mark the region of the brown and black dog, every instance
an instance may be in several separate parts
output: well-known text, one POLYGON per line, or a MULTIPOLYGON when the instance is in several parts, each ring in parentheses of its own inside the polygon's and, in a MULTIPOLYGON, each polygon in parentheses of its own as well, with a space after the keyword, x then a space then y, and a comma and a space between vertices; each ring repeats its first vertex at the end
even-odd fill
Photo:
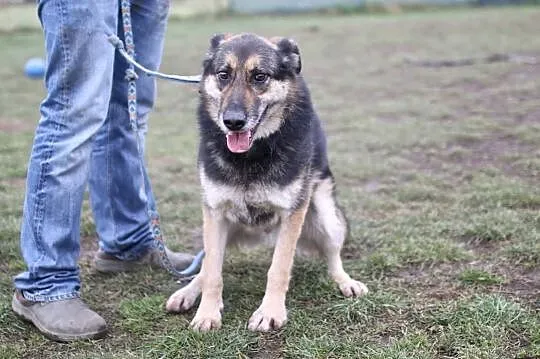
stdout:
POLYGON ((285 38, 268 39, 252 34, 215 35, 203 64, 203 74, 200 87, 200 104, 198 112, 200 138, 198 166, 203 193, 203 235, 205 256, 200 273, 186 286, 175 292, 167 301, 166 307, 169 312, 185 311, 192 307, 202 292, 202 299, 190 327, 196 330, 203 331, 221 327, 222 289, 222 267, 226 245, 236 241, 271 241, 275 243, 273 258, 268 274, 266 290, 262 303, 249 319, 248 328, 254 331, 266 331, 282 327, 287 319, 285 300, 297 245, 317 250, 327 261, 329 273, 345 296, 360 296, 368 291, 364 284, 351 278, 343 269, 340 252, 347 233, 346 218, 336 202, 334 180, 329 167, 326 150, 326 140, 320 121, 313 108, 309 92, 301 74, 301 61, 298 47, 292 40, 285 38))

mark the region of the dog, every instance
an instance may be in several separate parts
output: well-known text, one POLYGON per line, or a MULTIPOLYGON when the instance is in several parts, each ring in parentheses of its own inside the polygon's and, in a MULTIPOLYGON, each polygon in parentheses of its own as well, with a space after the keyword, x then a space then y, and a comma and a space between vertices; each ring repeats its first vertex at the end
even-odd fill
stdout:
POLYGON ((344 271, 340 254, 348 229, 346 217, 336 201, 334 180, 327 158, 326 138, 320 121, 313 107, 308 89, 301 74, 301 61, 299 49, 293 40, 286 38, 264 38, 255 34, 244 33, 236 35, 218 34, 213 36, 203 63, 198 114, 200 138, 198 158, 199 173, 202 190, 203 239, 205 255, 200 272, 189 284, 172 294, 165 305, 168 312, 188 311, 202 293, 200 304, 190 325, 196 331, 207 331, 221 327, 222 295, 222 267, 226 246, 238 241, 248 242, 271 241, 275 243, 272 262, 268 271, 265 294, 259 307, 249 319, 248 330, 264 332, 281 328, 287 320, 285 301, 297 246, 316 250, 327 260, 329 273, 345 297, 360 296, 369 291, 364 284, 353 279, 344 271))

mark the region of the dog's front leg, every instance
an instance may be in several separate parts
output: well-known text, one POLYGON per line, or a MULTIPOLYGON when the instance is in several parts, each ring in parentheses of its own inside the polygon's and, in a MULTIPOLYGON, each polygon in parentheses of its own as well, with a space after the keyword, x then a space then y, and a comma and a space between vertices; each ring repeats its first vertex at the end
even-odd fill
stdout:
POLYGON ((300 236, 306 213, 308 203, 305 203, 302 207, 296 210, 291 214, 282 219, 282 223, 273 255, 272 263, 269 269, 266 290, 261 305, 252 315, 248 323, 248 329, 254 331, 267 331, 280 328, 287 322, 287 312, 285 304, 286 294, 288 289, 290 278, 297 242, 300 236))
POLYGON ((219 211, 214 211, 203 204, 203 236, 205 255, 201 269, 200 276, 202 295, 200 304, 193 320, 190 325, 196 331, 205 331, 220 328, 221 324, 221 310, 223 309, 222 292, 223 288, 222 269, 227 239, 227 227, 224 219, 219 211))

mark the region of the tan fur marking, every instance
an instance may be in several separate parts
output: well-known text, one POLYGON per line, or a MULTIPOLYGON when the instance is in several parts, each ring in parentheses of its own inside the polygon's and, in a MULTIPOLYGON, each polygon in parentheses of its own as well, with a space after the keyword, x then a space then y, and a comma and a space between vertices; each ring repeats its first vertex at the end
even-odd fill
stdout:
MULTIPOLYGON (((244 33, 235 34, 227 33, 226 32, 223 43, 224 42, 226 41, 230 41, 245 35, 244 33)), ((270 41, 270 39, 264 37, 258 36, 261 39, 265 42, 270 46, 275 49, 277 49, 277 48, 276 44, 270 41)))
POLYGON ((207 108, 210 116, 214 121, 223 131, 227 130, 223 123, 219 118, 219 111, 221 100, 222 93, 219 89, 216 81, 215 76, 207 76, 203 81, 203 85, 204 91, 208 97, 207 108))
POLYGON ((259 96, 263 107, 269 106, 270 108, 267 113, 259 128, 255 134, 254 139, 263 138, 267 137, 280 129, 283 119, 283 111, 288 104, 294 105, 294 101, 287 101, 290 89, 294 87, 290 81, 283 81, 271 80, 267 89, 263 94, 259 96))
POLYGON ((242 33, 238 34, 227 33, 226 37, 225 38, 226 41, 230 41, 240 37, 243 35, 242 33))
POLYGON ((244 66, 246 73, 248 73, 259 67, 260 61, 261 63, 261 58, 257 55, 252 55, 245 61, 244 66))
POLYGON ((277 44, 283 37, 276 36, 268 39, 265 38, 264 40, 274 49, 277 49, 277 44))
POLYGON ((319 183, 314 192, 312 197, 312 201, 316 211, 317 221, 322 227, 324 235, 315 239, 327 260, 329 274, 339 287, 343 295, 347 297, 354 296, 361 296, 368 292, 367 288, 362 282, 354 280, 344 270, 340 254, 346 234, 346 224, 341 211, 337 207, 333 193, 334 189, 334 185, 331 179, 327 178, 319 183))
POLYGON ((268 273, 268 280, 266 294, 270 296, 280 295, 284 296, 287 291, 297 242, 301 232, 308 206, 309 201, 306 201, 306 204, 286 218, 283 222, 276 245, 271 266, 268 273))
POLYGON ((262 95, 260 95, 261 100, 268 104, 273 104, 279 102, 285 101, 286 100, 290 85, 290 81, 285 81, 271 80, 267 89, 262 95))
POLYGON ((233 71, 238 68, 238 62, 239 64, 238 58, 234 53, 230 52, 225 55, 225 59, 226 63, 230 66, 233 71))
POLYGON ((309 203, 308 200, 302 207, 283 219, 283 220, 274 251, 272 263, 268 272, 268 276, 266 290, 261 305, 253 314, 248 323, 248 328, 253 331, 266 331, 282 327, 287 322, 287 314, 285 304, 286 294, 288 290, 297 242, 300 236, 305 217, 309 203))
POLYGON ((219 328, 221 324, 222 292, 223 288, 222 269, 227 239, 227 227, 224 223, 220 215, 203 205, 203 237, 205 257, 200 271, 202 295, 200 304, 195 316, 191 323, 192 328, 198 331, 206 331, 219 328))

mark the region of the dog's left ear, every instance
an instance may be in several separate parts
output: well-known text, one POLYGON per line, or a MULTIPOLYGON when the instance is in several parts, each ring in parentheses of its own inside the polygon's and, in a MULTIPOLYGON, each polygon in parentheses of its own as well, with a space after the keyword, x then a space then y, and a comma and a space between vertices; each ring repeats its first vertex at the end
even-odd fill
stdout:
POLYGON ((270 41, 276 45, 277 49, 281 56, 282 65, 290 70, 296 74, 299 74, 301 71, 301 61, 300 52, 298 46, 295 41, 289 38, 280 38, 272 38, 270 41))

